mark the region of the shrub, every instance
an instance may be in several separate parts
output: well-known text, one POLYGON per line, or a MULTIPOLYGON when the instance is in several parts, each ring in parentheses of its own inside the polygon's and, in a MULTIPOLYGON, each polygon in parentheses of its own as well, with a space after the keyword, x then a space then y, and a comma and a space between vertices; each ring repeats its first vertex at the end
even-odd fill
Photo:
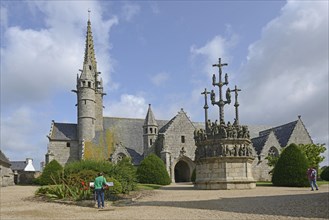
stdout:
POLYGON ((41 196, 45 196, 50 199, 69 199, 77 201, 81 200, 90 199, 91 199, 92 193, 92 192, 89 187, 81 183, 78 183, 74 185, 69 184, 63 179, 60 184, 56 185, 53 185, 43 186, 38 189, 35 194, 41 196))
POLYGON ((97 173, 101 172, 106 173, 108 174, 112 172, 113 166, 113 164, 107 161, 86 160, 81 160, 79 161, 75 161, 70 163, 66 165, 64 169, 65 175, 68 175, 72 173, 78 173, 84 170, 91 170, 96 172, 97 173))
POLYGON ((122 187, 122 193, 127 193, 130 191, 135 190, 137 183, 136 168, 132 165, 131 160, 130 158, 125 157, 115 165, 114 170, 113 168, 112 172, 108 175, 114 177, 115 179, 119 181, 122 187))
POLYGON ((322 180, 329 181, 329 166, 325 168, 324 168, 321 173, 320 176, 322 180))
POLYGON ((127 193, 135 189, 136 187, 137 180, 135 167, 131 163, 130 158, 124 158, 116 164, 113 164, 107 161, 86 160, 78 161, 73 162, 65 166, 64 171, 65 169, 65 179, 71 179, 70 183, 73 181, 82 182, 80 181, 89 182, 93 181, 99 172, 103 172, 105 176, 112 177, 116 179, 120 183, 121 189, 120 193, 127 193))
POLYGON ((138 181, 141 183, 167 185, 171 183, 171 181, 165 166, 164 162, 158 157, 155 154, 151 154, 145 158, 141 163, 137 170, 138 181))
POLYGON ((110 188, 106 191, 104 192, 108 193, 107 192, 111 194, 118 194, 122 193, 122 187, 120 182, 114 178, 112 177, 105 177, 107 182, 113 182, 113 186, 109 187, 110 188))
POLYGON ((41 176, 36 179, 35 179, 34 183, 41 185, 50 185, 58 183, 60 180, 61 175, 63 170, 63 168, 56 160, 52 160, 51 162, 47 164, 42 173, 41 176))
POLYGON ((273 185, 278 186, 307 186, 309 185, 306 173, 308 166, 308 161, 305 155, 298 146, 294 144, 290 144, 289 146, 285 148, 277 162, 273 172, 272 181, 273 185))

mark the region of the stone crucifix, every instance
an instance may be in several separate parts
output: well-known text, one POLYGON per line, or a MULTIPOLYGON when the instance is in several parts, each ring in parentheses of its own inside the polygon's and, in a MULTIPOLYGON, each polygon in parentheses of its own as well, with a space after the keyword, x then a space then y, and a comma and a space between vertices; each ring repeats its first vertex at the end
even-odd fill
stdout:
POLYGON ((214 86, 218 86, 219 88, 219 101, 215 101, 215 94, 213 90, 211 92, 211 97, 212 105, 218 105, 219 107, 219 114, 220 124, 225 123, 224 118, 224 105, 230 103, 230 100, 224 101, 223 99, 222 88, 223 86, 228 84, 228 76, 226 72, 225 76, 225 80, 223 83, 222 78, 222 67, 229 65, 226 63, 221 63, 221 58, 219 58, 218 64, 214 64, 211 66, 216 67, 220 68, 219 69, 219 80, 220 81, 216 82, 216 76, 217 75, 213 74, 212 81, 212 85, 214 86))
POLYGON ((240 89, 239 88, 238 90, 237 85, 235 85, 235 89, 234 89, 230 91, 235 93, 235 105, 234 103, 236 116, 235 119, 235 124, 238 125, 239 125, 239 121, 238 106, 239 106, 238 99, 238 92, 242 90, 240 89))
POLYGON ((208 114, 207 110, 209 107, 207 104, 207 98, 208 94, 210 94, 210 92, 208 92, 206 88, 205 88, 204 92, 200 93, 203 95, 204 95, 205 101, 204 110, 205 108, 205 129, 207 132, 209 128, 208 128, 207 124, 208 118, 208 114))

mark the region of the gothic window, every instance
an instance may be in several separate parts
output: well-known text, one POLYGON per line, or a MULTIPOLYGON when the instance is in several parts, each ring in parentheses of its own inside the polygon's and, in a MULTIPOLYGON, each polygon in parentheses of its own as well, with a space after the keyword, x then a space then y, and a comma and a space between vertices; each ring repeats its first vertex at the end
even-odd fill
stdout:
POLYGON ((89 64, 89 69, 92 70, 91 64, 90 66, 89 64))
POLYGON ((88 86, 90 89, 91 85, 91 82, 88 82, 88 86))
POLYGON ((68 141, 66 144, 66 147, 70 147, 70 143, 68 141))
POLYGON ((83 81, 83 86, 85 86, 85 81, 83 81))
POLYGON ((154 144, 153 143, 152 139, 150 139, 150 145, 154 144))
POLYGON ((185 136, 181 136, 181 143, 185 143, 185 136))
POLYGON ((269 150, 268 152, 268 156, 278 157, 279 155, 279 151, 278 153, 277 147, 276 149, 273 145, 269 150))
POLYGON ((150 129, 150 133, 152 134, 153 133, 153 129, 151 127, 150 129))

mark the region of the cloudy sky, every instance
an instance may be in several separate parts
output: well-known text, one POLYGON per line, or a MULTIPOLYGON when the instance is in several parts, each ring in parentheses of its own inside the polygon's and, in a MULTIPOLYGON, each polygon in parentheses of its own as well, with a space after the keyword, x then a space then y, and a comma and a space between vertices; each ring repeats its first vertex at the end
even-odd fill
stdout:
MULTIPOLYGON (((1 150, 12 160, 24 160, 28 157, 32 157, 37 170, 47 151, 47 135, 50 129, 51 121, 76 123, 76 95, 70 91, 75 88, 76 77, 83 62, 88 9, 91 9, 91 18, 98 68, 104 81, 105 92, 108 94, 104 97, 105 116, 145 118, 149 102, 157 119, 171 119, 182 107, 193 121, 204 121, 204 99, 200 94, 205 88, 212 90, 211 79, 212 74, 218 71, 211 66, 220 58, 229 65, 222 70, 229 75, 229 87, 236 85, 242 90, 239 96, 240 108, 239 108, 241 124, 276 126, 293 121, 300 115, 315 143, 325 143, 328 147, 328 1, 171 1, 167 2, 161 1, 11 1, 1 0, 1 150)), ((225 120, 234 121, 234 105, 225 107, 225 120)), ((209 109, 212 120, 218 118, 218 108, 213 107, 209 109)), ((328 160, 323 165, 328 164, 328 160)))

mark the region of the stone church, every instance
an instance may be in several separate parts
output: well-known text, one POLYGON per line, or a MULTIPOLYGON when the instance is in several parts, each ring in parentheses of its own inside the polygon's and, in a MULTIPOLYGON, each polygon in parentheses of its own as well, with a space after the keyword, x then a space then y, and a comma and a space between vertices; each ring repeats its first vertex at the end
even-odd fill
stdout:
MULTIPOLYGON (((191 175, 195 167, 195 151, 194 130, 204 128, 204 122, 192 122, 183 108, 171 120, 157 120, 150 105, 147 110, 145 119, 131 118, 103 117, 103 96, 107 94, 103 93, 103 84, 97 66, 90 20, 88 20, 83 68, 77 76, 76 89, 72 90, 77 96, 77 124, 56 122, 52 121, 48 137, 49 141, 45 158, 46 164, 55 158, 62 166, 73 161, 85 159, 93 159, 108 160, 116 163, 124 157, 130 157, 134 165, 138 166, 147 154, 154 153, 162 159, 173 182, 187 182, 191 180, 191 175)), ((249 125, 249 129, 255 158, 253 165, 253 175, 255 180, 270 180, 269 169, 267 164, 266 155, 279 155, 281 149, 292 143, 303 144, 313 143, 311 138, 299 115, 297 120, 275 127, 267 126, 255 126, 249 125)))

